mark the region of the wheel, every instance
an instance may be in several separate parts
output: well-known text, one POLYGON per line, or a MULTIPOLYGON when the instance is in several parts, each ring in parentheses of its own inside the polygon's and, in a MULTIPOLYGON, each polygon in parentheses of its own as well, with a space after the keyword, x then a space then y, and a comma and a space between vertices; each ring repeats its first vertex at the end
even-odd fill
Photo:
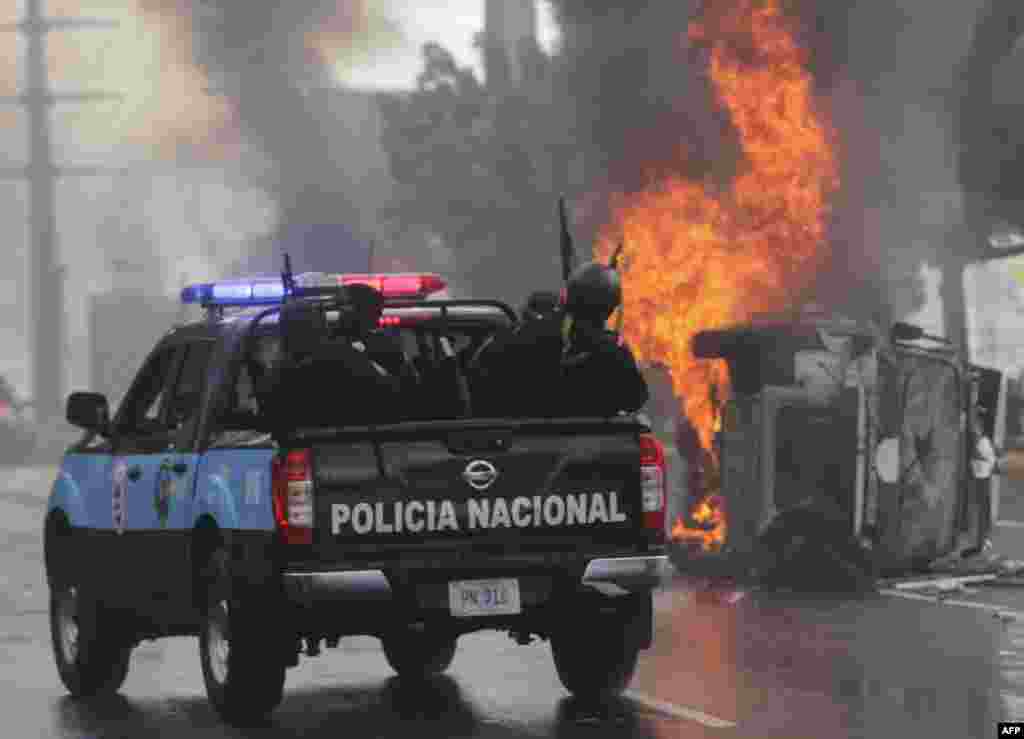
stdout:
POLYGON ((389 664, 400 677, 409 678, 425 678, 441 674, 449 668, 453 660, 457 645, 457 638, 424 633, 419 634, 411 631, 397 631, 381 636, 383 650, 389 664))
POLYGON ((565 688, 578 698, 603 700, 617 696, 627 687, 636 669, 641 643, 635 636, 635 628, 628 617, 617 615, 610 617, 600 617, 590 628, 568 625, 561 627, 551 636, 551 647, 554 664, 558 675, 565 688))
POLYGON ((245 597, 233 589, 228 572, 228 554, 221 547, 213 553, 203 575, 202 621, 200 626, 199 643, 202 674, 208 698, 219 715, 230 724, 242 726, 258 723, 266 719, 282 700, 286 668, 282 652, 267 648, 267 611, 255 596, 245 597))
POLYGON ((129 668, 132 646, 119 639, 117 624, 97 600, 87 595, 80 586, 55 583, 51 588, 49 607, 52 645, 55 661, 61 681, 73 697, 80 698, 115 694, 122 686, 129 668))

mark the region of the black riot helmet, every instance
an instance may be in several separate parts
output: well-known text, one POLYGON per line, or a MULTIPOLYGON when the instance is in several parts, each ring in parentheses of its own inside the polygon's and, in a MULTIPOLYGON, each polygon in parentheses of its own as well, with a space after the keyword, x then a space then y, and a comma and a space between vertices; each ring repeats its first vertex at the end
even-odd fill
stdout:
POLYGON ((559 309, 559 298, 557 294, 549 291, 535 291, 529 295, 528 299, 521 312, 521 316, 524 323, 540 320, 553 314, 559 309))
POLYGON ((604 323, 621 303, 622 299, 621 279, 616 270, 611 267, 595 262, 590 262, 579 267, 570 276, 563 294, 564 311, 578 319, 604 323))
POLYGON ((384 299, 382 293, 374 288, 363 284, 351 284, 346 289, 351 305, 352 314, 349 324, 350 330, 357 336, 363 336, 377 329, 383 312, 384 299))

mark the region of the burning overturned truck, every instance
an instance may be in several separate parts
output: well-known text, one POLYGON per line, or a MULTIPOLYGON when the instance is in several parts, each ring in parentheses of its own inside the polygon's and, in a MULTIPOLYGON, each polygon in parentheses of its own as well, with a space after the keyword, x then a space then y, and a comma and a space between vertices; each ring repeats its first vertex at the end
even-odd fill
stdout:
MULTIPOLYGON (((970 365, 951 344, 907 324, 896 324, 886 337, 873 324, 807 312, 794 319, 756 321, 746 326, 697 333, 691 345, 695 358, 727 363, 732 396, 721 405, 712 448, 706 456, 701 489, 690 492, 688 520, 679 521, 673 531, 675 564, 684 573, 764 581, 788 580, 808 584, 824 577, 823 586, 836 585, 844 575, 848 582, 868 582, 873 576, 923 569, 957 550, 970 535, 976 504, 970 462, 974 436, 969 422, 977 406, 999 409, 1001 377, 996 371, 970 365)), ((999 441, 993 412, 984 433, 999 441)))

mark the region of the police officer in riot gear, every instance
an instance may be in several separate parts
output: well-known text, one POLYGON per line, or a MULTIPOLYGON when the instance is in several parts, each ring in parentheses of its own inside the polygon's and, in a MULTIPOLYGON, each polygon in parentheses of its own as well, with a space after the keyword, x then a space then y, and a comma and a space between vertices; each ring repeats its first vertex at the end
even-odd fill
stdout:
POLYGON ((552 318, 560 309, 559 297, 557 293, 549 291, 533 291, 528 297, 520 312, 521 322, 517 328, 503 328, 471 347, 467 347, 465 363, 470 379, 471 387, 477 378, 475 372, 480 358, 489 351, 492 344, 499 340, 506 340, 518 330, 529 324, 552 318))
POLYGON ((398 421, 403 411, 400 380, 371 357, 365 345, 369 335, 364 331, 368 313, 362 312, 357 300, 342 302, 338 307, 342 311, 338 323, 331 332, 325 314, 326 306, 302 302, 283 305, 279 318, 282 340, 283 357, 269 384, 266 407, 272 428, 276 431, 305 426, 339 426, 398 421))
POLYGON ((351 307, 351 313, 341 321, 341 331, 347 332, 355 348, 366 353, 369 358, 393 376, 399 378, 404 389, 414 389, 419 382, 419 375, 414 365, 405 352, 399 339, 381 330, 379 324, 383 313, 384 299, 382 294, 372 287, 360 284, 353 284, 346 288, 351 307))
POLYGON ((556 409, 560 381, 561 343, 558 320, 551 318, 521 325, 517 329, 499 335, 482 347, 469 367, 475 414, 479 416, 538 417, 560 415, 556 409))
POLYGON ((636 412, 650 399, 647 384, 632 353, 618 334, 606 328, 607 321, 622 302, 621 280, 615 268, 592 262, 579 267, 571 276, 566 286, 563 310, 565 317, 562 323, 563 351, 563 412, 567 415, 613 415, 621 411, 636 412))
POLYGON ((615 333, 607 330, 604 325, 622 299, 621 282, 615 269, 596 263, 589 263, 578 268, 570 277, 564 290, 561 311, 522 324, 514 331, 482 348, 473 364, 476 411, 480 415, 540 416, 608 416, 638 410, 649 399, 646 384, 632 354, 615 333))

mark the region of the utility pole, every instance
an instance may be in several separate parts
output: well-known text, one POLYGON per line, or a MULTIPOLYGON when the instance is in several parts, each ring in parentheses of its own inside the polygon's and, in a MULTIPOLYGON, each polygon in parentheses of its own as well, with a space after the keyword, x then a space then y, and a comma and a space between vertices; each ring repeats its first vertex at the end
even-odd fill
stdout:
POLYGON ((7 177, 26 178, 29 184, 29 221, 31 272, 30 279, 31 301, 33 397, 39 419, 46 423, 62 416, 64 397, 64 317, 65 305, 62 274, 58 258, 55 204, 56 182, 60 176, 79 174, 103 174, 104 170, 97 168, 57 168, 53 159, 50 111, 55 102, 80 102, 117 97, 107 93, 81 93, 55 94, 50 90, 46 48, 47 35, 50 31, 86 28, 111 28, 117 25, 109 21, 85 18, 44 18, 43 0, 25 0, 25 15, 20 23, 0 26, 0 30, 20 32, 25 38, 24 72, 25 86, 23 93, 0 101, 23 106, 28 117, 29 155, 27 167, 6 170, 0 174, 7 177))

